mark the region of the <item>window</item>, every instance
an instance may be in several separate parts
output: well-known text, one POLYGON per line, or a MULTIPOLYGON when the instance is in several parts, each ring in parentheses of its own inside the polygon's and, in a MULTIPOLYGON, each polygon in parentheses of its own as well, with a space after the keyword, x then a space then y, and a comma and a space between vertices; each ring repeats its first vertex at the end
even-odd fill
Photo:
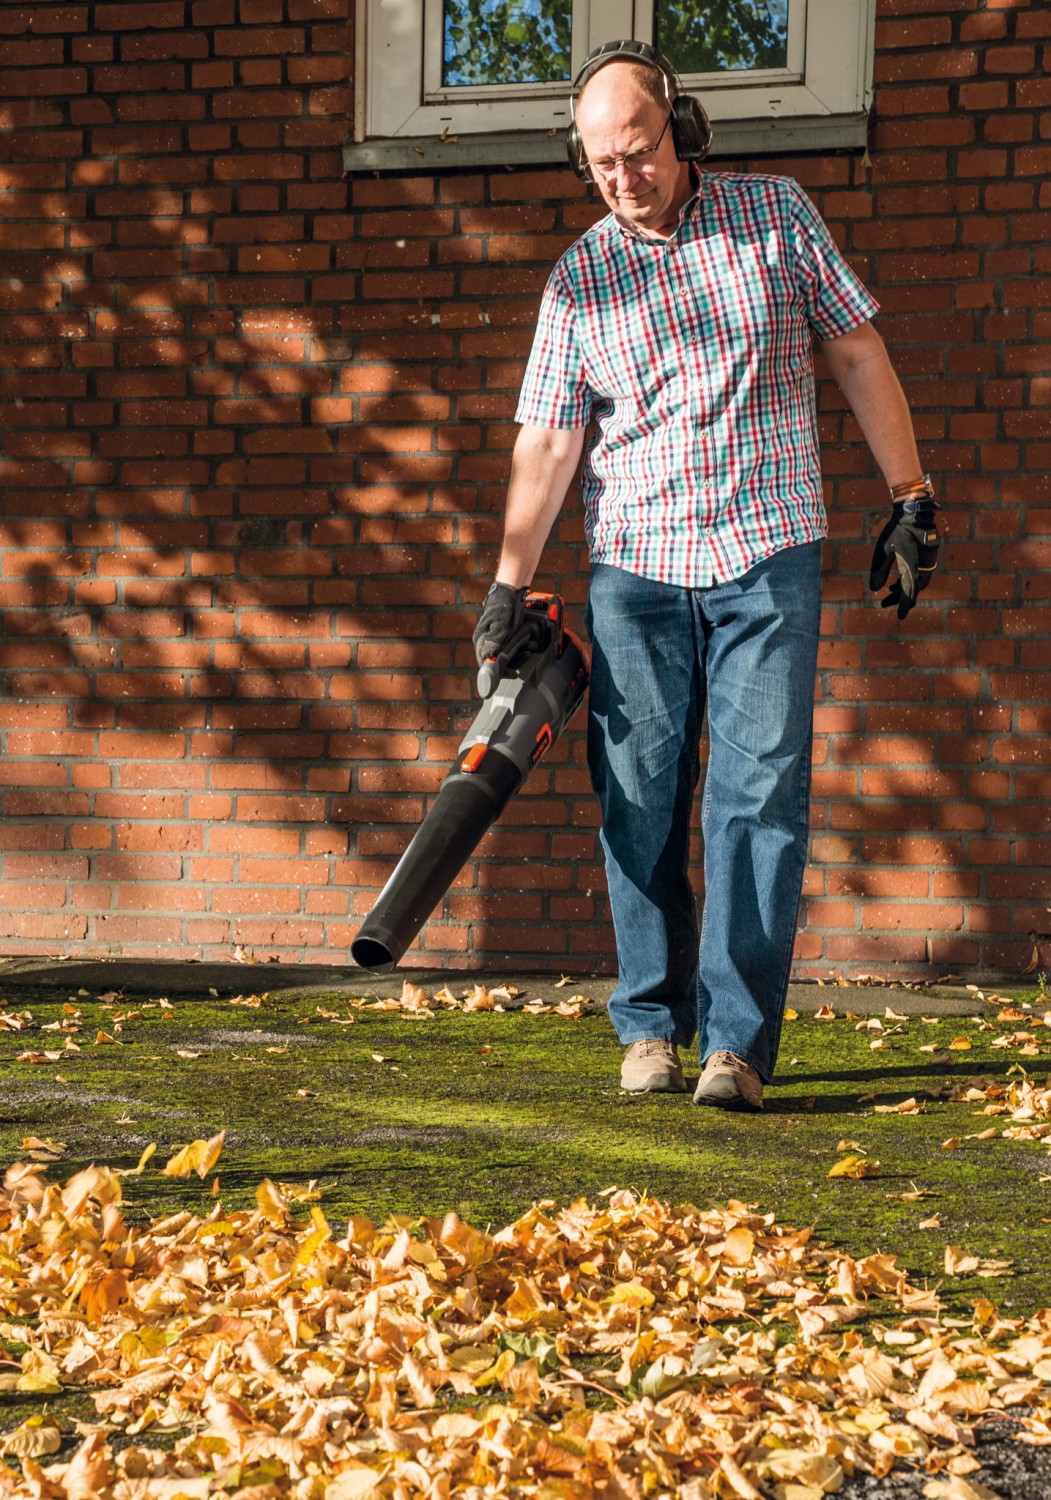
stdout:
POLYGON ((870 100, 875 0, 358 0, 355 143, 348 145, 347 166, 399 165, 399 142, 404 165, 431 163, 559 159, 569 112, 569 83, 590 49, 611 38, 632 36, 652 42, 674 61, 685 88, 700 95, 715 127, 716 152, 804 149, 810 146, 862 145, 870 100))

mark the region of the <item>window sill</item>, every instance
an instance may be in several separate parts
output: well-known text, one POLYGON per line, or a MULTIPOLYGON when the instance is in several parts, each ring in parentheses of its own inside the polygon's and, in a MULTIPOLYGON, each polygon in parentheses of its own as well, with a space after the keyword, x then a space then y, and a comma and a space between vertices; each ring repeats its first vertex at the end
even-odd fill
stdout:
MULTIPOLYGON (((343 174, 429 171, 439 169, 566 164, 565 136, 561 130, 554 132, 520 132, 457 137, 446 140, 432 137, 374 139, 363 142, 345 141, 343 148, 343 174)), ((854 115, 791 117, 769 120, 718 123, 711 159, 780 155, 819 150, 858 150, 867 146, 868 114, 859 113, 854 115)))

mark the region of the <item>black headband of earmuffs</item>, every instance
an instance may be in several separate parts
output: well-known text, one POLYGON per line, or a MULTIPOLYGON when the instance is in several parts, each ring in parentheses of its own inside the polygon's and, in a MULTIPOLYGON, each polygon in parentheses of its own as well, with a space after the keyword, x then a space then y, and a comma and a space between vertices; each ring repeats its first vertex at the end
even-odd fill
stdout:
MULTIPOLYGON (((700 161, 706 157, 712 145, 712 128, 706 112, 694 96, 682 93, 676 73, 670 62, 649 43, 632 39, 607 41, 588 54, 573 80, 571 88, 571 114, 577 96, 594 74, 607 64, 619 59, 641 63, 660 72, 664 79, 671 117, 672 136, 679 161, 700 161)), ((572 117, 566 138, 567 156, 574 173, 583 180, 591 181, 587 159, 576 123, 572 117)))

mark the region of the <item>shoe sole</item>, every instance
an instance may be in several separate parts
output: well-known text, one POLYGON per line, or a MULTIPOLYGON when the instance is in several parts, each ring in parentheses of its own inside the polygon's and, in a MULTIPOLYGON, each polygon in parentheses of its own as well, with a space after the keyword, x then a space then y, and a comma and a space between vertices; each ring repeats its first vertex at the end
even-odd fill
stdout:
POLYGON ((687 1091, 685 1083, 678 1082, 664 1074, 650 1076, 638 1082, 626 1082, 622 1077, 621 1082, 621 1089, 628 1092, 670 1092, 681 1093, 687 1091))
POLYGON ((699 1106, 710 1106, 736 1112, 762 1112, 762 1103, 755 1104, 746 1098, 732 1082, 726 1085, 712 1084, 703 1092, 699 1091, 694 1094, 693 1103, 699 1106))

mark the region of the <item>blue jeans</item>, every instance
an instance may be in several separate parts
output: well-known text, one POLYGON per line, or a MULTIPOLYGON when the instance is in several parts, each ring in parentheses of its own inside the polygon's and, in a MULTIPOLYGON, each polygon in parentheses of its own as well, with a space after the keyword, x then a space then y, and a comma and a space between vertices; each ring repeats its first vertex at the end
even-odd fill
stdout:
POLYGON ((820 542, 784 549, 729 583, 696 591, 649 580, 603 564, 592 570, 587 615, 593 650, 588 733, 589 767, 600 805, 609 894, 616 936, 619 976, 608 1010, 622 1045, 654 1036, 688 1047, 699 1033, 701 1059, 725 1049, 751 1063, 766 1082, 773 1074, 789 977, 808 838, 812 722, 820 606, 820 542), (707 701, 709 758, 702 805, 705 893, 701 935, 688 868, 690 811, 699 776, 699 741, 707 701))

